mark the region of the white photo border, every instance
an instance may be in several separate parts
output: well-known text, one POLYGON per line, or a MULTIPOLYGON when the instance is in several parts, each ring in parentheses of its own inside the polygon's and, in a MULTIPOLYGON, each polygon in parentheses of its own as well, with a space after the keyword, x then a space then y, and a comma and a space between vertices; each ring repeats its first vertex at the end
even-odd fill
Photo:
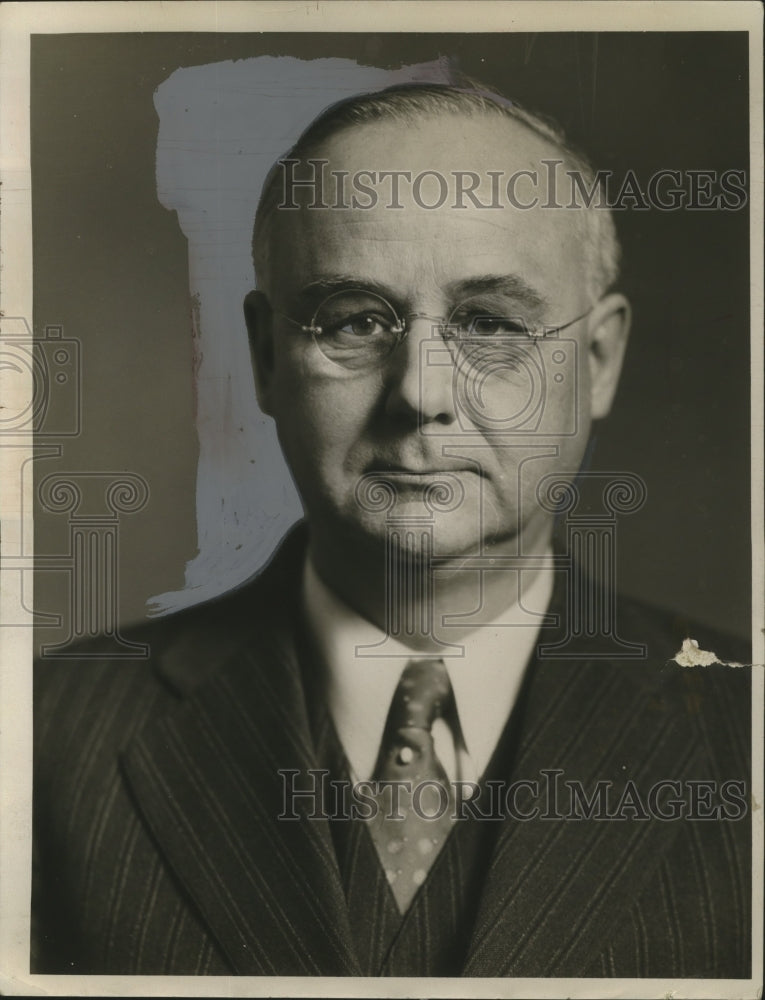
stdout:
MULTIPOLYGON (((753 660, 753 789, 753 962, 751 980, 563 979, 373 979, 232 977, 60 976, 32 975, 29 971, 31 852, 32 630, 16 628, 0 631, 0 885, 0 993, 13 995, 146 996, 343 996, 606 997, 756 997, 762 987, 763 893, 763 745, 762 711, 765 675, 765 599, 763 433, 763 141, 762 6, 754 0, 627 2, 512 2, 485 0, 464 4, 431 0, 364 2, 275 3, 264 0, 204 2, 3 3, 0 12, 0 170, 2 177, 0 303, 4 316, 32 317, 32 252, 30 150, 30 37, 35 34, 106 32, 386 32, 430 32, 437 23, 440 32, 481 32, 686 31, 744 31, 749 33, 751 279, 753 660)), ((22 511, 17 476, 3 475, 31 456, 32 440, 19 440, 12 455, 0 446, 0 515, 5 545, 13 544, 20 532, 30 533, 31 510, 22 511)), ((18 598, 5 587, 0 593, 0 621, 18 598)))

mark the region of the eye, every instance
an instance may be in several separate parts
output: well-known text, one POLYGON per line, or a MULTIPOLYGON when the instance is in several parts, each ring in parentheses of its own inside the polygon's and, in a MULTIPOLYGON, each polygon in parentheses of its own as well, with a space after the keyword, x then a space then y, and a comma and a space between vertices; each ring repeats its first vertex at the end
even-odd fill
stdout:
POLYGON ((516 303, 476 299, 462 303, 453 310, 448 325, 458 337, 479 340, 483 339, 516 338, 529 335, 529 325, 516 303))
POLYGON ((363 312, 335 322, 332 327, 326 330, 327 334, 336 336, 340 334, 361 339, 365 339, 388 332, 391 325, 387 319, 373 312, 363 312))
POLYGON ((481 338, 517 336, 528 332, 528 326, 523 320, 515 318, 492 316, 473 316, 460 321, 460 325, 467 336, 481 338))
POLYGON ((391 307, 382 299, 372 294, 360 291, 338 293, 329 297, 318 309, 314 318, 314 325, 321 330, 320 337, 325 340, 330 339, 348 346, 357 346, 361 342, 386 338, 393 332, 397 332, 397 319, 391 307))

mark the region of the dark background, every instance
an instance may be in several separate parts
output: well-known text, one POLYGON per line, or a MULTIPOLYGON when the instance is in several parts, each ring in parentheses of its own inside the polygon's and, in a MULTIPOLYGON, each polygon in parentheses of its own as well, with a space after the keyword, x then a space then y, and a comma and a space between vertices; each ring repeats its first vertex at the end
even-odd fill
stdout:
MULTIPOLYGON (((35 335, 54 323, 82 342, 83 431, 65 442, 62 459, 38 459, 36 476, 72 469, 138 472, 151 484, 148 507, 121 522, 120 608, 123 625, 143 617, 148 596, 183 587, 184 564, 196 554, 195 487, 197 444, 193 416, 190 309, 186 242, 173 214, 158 204, 155 185, 156 115, 152 102, 154 89, 179 67, 266 54, 313 58, 335 56, 385 68, 450 55, 464 72, 528 106, 554 116, 599 167, 621 176, 629 168, 644 182, 658 169, 749 170, 746 33, 635 33, 518 34, 107 34, 33 36, 31 79, 35 335)), ((627 211, 616 213, 625 256, 621 288, 634 304, 633 334, 615 410, 596 432, 590 469, 637 472, 648 484, 645 508, 619 522, 619 580, 623 591, 731 632, 750 634, 749 336, 749 236, 747 211, 627 211)), ((64 574, 41 570, 36 579, 36 608, 66 615, 67 595, 64 574)), ((37 513, 37 554, 61 553, 67 546, 66 516, 37 513)), ((65 629, 41 629, 37 641, 56 642, 66 633, 65 629)))

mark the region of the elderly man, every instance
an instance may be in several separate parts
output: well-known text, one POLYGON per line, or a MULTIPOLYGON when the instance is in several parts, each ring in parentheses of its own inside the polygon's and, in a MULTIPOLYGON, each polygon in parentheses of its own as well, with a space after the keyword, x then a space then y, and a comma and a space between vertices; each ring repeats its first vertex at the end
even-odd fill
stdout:
POLYGON ((561 167, 587 192, 594 173, 552 127, 495 94, 448 86, 406 86, 343 101, 316 120, 266 181, 255 224, 254 251, 258 288, 245 302, 259 402, 273 419, 307 514, 262 574, 232 594, 146 628, 152 661, 129 666, 98 662, 38 667, 36 971, 197 974, 736 977, 749 975, 748 672, 669 663, 684 636, 660 613, 613 598, 613 578, 585 584, 576 555, 552 544, 557 497, 570 495, 593 421, 608 415, 629 329, 629 303, 614 290, 619 249, 608 211, 552 199, 540 179, 561 167))

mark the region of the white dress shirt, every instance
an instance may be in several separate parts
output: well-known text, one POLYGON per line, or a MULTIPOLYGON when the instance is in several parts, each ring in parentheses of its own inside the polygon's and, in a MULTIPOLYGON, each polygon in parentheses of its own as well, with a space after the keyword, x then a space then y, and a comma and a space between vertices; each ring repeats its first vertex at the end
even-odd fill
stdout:
POLYGON ((386 634, 354 611, 324 584, 307 558, 303 578, 303 600, 311 637, 325 669, 329 709, 356 782, 372 778, 392 697, 408 660, 432 657, 443 658, 453 688, 462 734, 455 734, 441 718, 433 726, 434 749, 450 780, 478 781, 485 770, 517 698, 525 669, 537 640, 540 622, 529 618, 529 614, 542 615, 547 610, 553 587, 553 570, 522 573, 522 609, 517 602, 496 619, 453 642, 464 648, 464 653, 436 648, 432 651, 414 650, 389 637, 386 642, 385 655, 358 654, 357 649, 382 643, 386 634))

